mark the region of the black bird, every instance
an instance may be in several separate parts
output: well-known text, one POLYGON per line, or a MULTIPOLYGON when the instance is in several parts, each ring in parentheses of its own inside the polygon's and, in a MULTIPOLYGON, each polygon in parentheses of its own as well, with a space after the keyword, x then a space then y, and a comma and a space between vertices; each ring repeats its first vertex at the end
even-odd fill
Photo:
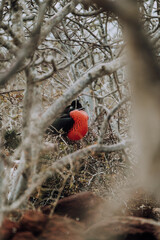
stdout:
POLYGON ((55 120, 51 125, 48 132, 57 133, 62 129, 65 134, 66 132, 69 139, 74 141, 79 140, 85 136, 88 130, 88 116, 84 109, 79 101, 80 100, 75 100, 70 104, 72 105, 67 106, 60 117, 55 120))

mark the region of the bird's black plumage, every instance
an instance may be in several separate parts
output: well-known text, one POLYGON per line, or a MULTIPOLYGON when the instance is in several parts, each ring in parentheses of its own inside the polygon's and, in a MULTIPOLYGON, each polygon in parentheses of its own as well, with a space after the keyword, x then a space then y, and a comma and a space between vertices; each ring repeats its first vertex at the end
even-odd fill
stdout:
POLYGON ((53 133, 59 133, 57 132, 61 130, 61 128, 64 132, 68 132, 72 127, 74 123, 74 120, 70 117, 64 116, 60 118, 59 118, 54 121, 50 127, 53 133))
POLYGON ((76 109, 80 109, 79 110, 81 109, 82 111, 83 108, 80 102, 78 101, 80 100, 76 100, 72 101, 72 103, 68 106, 66 107, 62 114, 62 118, 65 114, 68 114, 68 116, 70 112, 76 109))
POLYGON ((56 119, 47 130, 47 132, 54 133, 58 133, 61 129, 66 133, 71 129, 74 123, 74 121, 70 116, 70 112, 76 109, 82 110, 83 108, 81 104, 78 99, 76 100, 75 100, 68 106, 67 106, 59 118, 56 119))

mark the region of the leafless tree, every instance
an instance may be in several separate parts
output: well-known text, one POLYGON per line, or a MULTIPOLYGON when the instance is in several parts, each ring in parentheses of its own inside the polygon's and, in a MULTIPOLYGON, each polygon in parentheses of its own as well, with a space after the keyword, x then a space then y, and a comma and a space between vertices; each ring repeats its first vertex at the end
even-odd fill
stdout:
POLYGON ((5 213, 10 212, 24 204, 35 188, 42 184, 47 177, 54 175, 57 171, 61 171, 68 164, 73 165, 90 154, 122 151, 125 161, 134 165, 131 152, 128 148, 132 142, 128 127, 129 123, 130 97, 135 100, 135 115, 140 135, 139 146, 146 163, 142 162, 145 170, 143 175, 147 176, 149 169, 153 171, 152 183, 159 183, 158 171, 160 166, 159 161, 160 122, 159 99, 159 82, 160 72, 157 60, 159 56, 160 43, 159 18, 159 2, 154 0, 146 1, 129 1, 125 0, 119 1, 102 0, 86 1, 80 0, 68 1, 64 0, 56 1, 46 0, 42 1, 22 0, 2 0, 0 6, 0 42, 1 46, 0 55, 0 91, 2 122, 1 133, 6 129, 17 129, 21 134, 21 144, 10 154, 5 154, 4 139, 0 139, 1 154, 0 169, 0 202, 1 222, 5 213), (43 136, 46 129, 57 117, 71 101, 79 96, 85 106, 90 118, 89 122, 91 132, 95 123, 101 115, 96 134, 97 143, 90 142, 90 145, 66 155, 55 161, 44 171, 38 172, 37 168, 42 150, 58 151, 54 144, 46 142, 43 136), (106 140, 106 135, 108 128, 116 137, 116 144, 109 144, 106 140), (16 162, 16 168, 12 168, 16 162))

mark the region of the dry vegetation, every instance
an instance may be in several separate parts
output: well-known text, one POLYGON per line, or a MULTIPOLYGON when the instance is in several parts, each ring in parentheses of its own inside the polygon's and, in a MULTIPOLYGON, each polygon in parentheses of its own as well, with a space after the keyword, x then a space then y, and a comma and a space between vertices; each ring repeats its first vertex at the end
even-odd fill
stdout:
POLYGON ((106 1, 89 1, 77 0, 73 1, 29 0, 1 0, 0 5, 0 124, 0 158, 0 222, 7 215, 17 218, 21 209, 32 209, 51 205, 55 207, 59 199, 81 192, 88 191, 93 192, 107 200, 113 201, 113 211, 119 211, 123 214, 152 217, 149 210, 159 206, 159 201, 152 198, 159 193, 160 149, 159 151, 160 133, 159 88, 160 72, 158 63, 160 44, 160 4, 158 0, 138 1, 106 1), (47 128, 73 99, 78 97, 89 116, 89 131, 83 140, 76 142, 69 141, 63 134, 51 135, 45 133, 47 128), (153 193, 147 199, 148 193, 138 195, 138 187, 147 188, 153 193), (118 209, 121 204, 123 211, 118 209), (133 198, 128 203, 128 199, 133 198))

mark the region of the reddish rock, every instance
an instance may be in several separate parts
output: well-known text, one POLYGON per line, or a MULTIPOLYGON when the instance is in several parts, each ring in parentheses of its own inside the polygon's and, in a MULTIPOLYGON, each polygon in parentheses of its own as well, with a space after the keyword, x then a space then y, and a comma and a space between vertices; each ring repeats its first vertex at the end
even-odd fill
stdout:
POLYGON ((95 223, 97 220, 101 218, 101 213, 102 205, 104 202, 104 200, 91 192, 84 192, 68 197, 67 197, 58 201, 58 203, 55 209, 55 213, 59 215, 66 216, 84 223, 88 225, 95 223))
POLYGON ((34 235, 30 232, 20 232, 16 234, 12 240, 37 240, 36 236, 35 238, 34 235))
POLYGON ((48 220, 48 216, 40 212, 36 211, 27 211, 23 216, 19 224, 20 224, 20 231, 27 231, 31 232, 35 235, 37 235, 41 233, 43 231, 46 224, 48 220))
POLYGON ((90 227, 85 233, 85 239, 88 240, 118 240, 118 239, 125 240, 159 240, 160 238, 160 224, 153 220, 135 217, 111 217, 110 219, 104 220, 90 227))
POLYGON ((41 210, 44 214, 49 215, 51 212, 53 208, 53 206, 51 205, 46 205, 48 206, 43 206, 42 205, 41 210))
POLYGON ((57 215, 53 215, 46 225, 43 232, 40 236, 39 239, 48 240, 84 240, 83 235, 84 230, 82 225, 79 223, 73 220, 66 217, 59 216, 57 215))
POLYGON ((0 240, 4 240, 9 239, 14 236, 17 231, 19 227, 18 223, 13 222, 8 219, 5 219, 3 222, 3 223, 0 229, 0 240))
POLYGON ((84 224, 67 217, 54 214, 53 216, 49 217, 48 216, 36 211, 27 211, 24 215, 19 224, 6 219, 0 229, 0 240, 64 240, 119 240, 117 239, 126 240, 160 240, 160 224, 154 220, 136 217, 115 217, 111 216, 108 218, 96 223, 91 226, 86 230, 86 224, 84 227, 84 224))

